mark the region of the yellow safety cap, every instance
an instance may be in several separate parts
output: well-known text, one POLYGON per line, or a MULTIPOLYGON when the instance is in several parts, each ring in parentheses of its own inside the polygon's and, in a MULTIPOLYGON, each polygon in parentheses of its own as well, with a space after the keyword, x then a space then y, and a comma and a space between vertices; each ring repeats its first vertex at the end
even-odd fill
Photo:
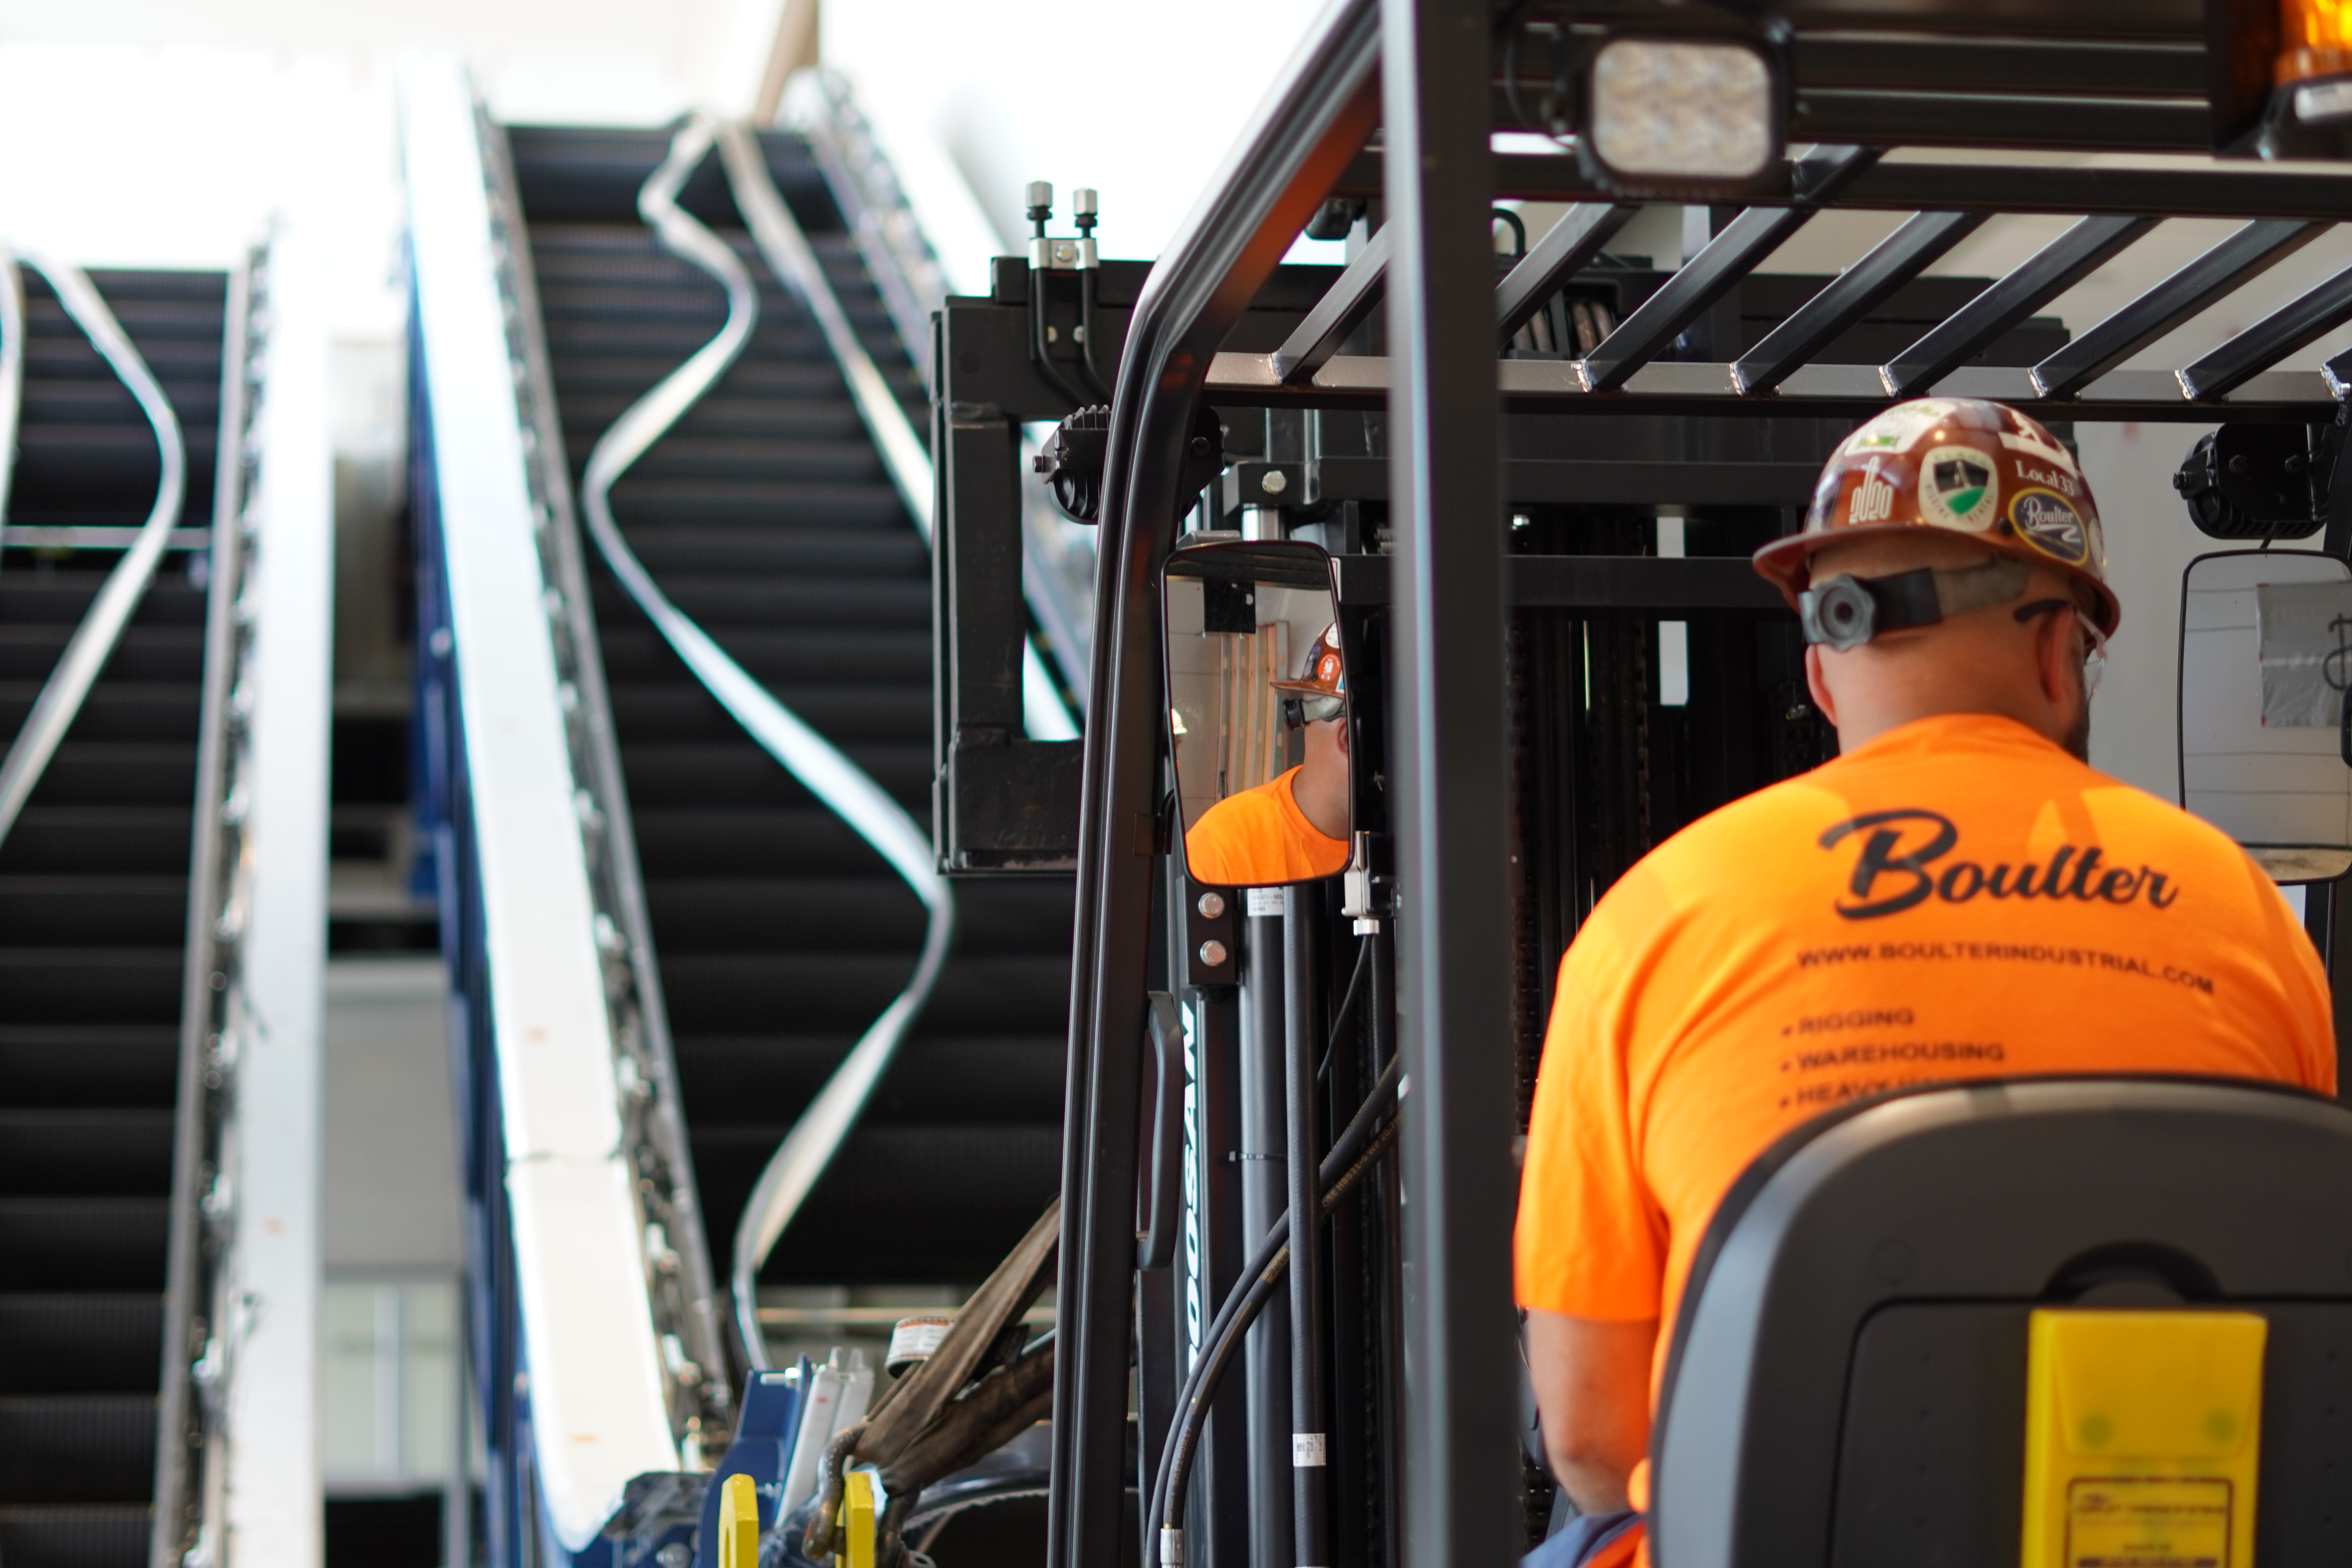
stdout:
POLYGON ((2083 1568, 2124 1562, 2195 1568, 2248 1568, 2252 1556, 2266 1320, 2250 1312, 2044 1309, 2031 1317, 2022 1568, 2083 1568))
POLYGON ((719 1537, 718 1557, 719 1568, 758 1568, 760 1527, 755 1483, 749 1475, 740 1473, 727 1478, 721 1488, 719 1524, 719 1537))
POLYGON ((875 1474, 869 1470, 853 1470, 845 1477, 841 1534, 847 1568, 876 1568, 877 1523, 880 1508, 879 1489, 875 1474))

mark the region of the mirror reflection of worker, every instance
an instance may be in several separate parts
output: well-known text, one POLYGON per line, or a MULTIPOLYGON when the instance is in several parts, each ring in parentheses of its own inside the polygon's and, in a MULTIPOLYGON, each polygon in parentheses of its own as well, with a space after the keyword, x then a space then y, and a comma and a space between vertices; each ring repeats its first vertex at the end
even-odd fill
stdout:
POLYGON ((1345 674, 1336 623, 1316 638, 1298 679, 1269 682, 1284 697, 1286 717, 1304 732, 1304 762, 1265 784, 1234 794, 1206 809, 1184 837, 1188 868, 1194 881, 1227 886, 1273 886, 1335 875, 1349 865, 1350 809, 1345 674))
POLYGON ((1827 464, 1802 531, 1759 550, 1755 564, 1801 613, 1811 695, 1839 732, 1840 759, 1715 811, 1645 857, 1597 905, 1563 959, 1529 1127, 1517 1235, 1517 1287, 1546 1452, 1580 1518, 1529 1557, 1548 1568, 1641 1562, 1652 1405, 1684 1283, 1717 1205, 1745 1168, 1780 1137, 1822 1112, 1885 1090, 1940 1081, 2031 1075, 2163 1073, 2263 1079, 2332 1094, 2336 1063, 2326 978, 2300 921, 2264 872, 2213 826, 2086 765, 2090 688, 2120 609, 2108 585, 2097 510, 2074 458, 2039 423, 1995 403, 1929 399, 1893 407, 1845 439, 1827 464))

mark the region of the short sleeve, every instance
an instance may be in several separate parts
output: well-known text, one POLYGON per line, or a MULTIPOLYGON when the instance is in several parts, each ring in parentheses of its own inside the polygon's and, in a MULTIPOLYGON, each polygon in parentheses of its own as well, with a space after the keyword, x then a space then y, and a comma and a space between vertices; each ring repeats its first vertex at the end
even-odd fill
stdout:
POLYGON ((1590 922, 1562 963, 1532 1108, 1515 1242, 1516 1289, 1521 1306, 1603 1321, 1637 1321, 1659 1317, 1667 1250, 1666 1223, 1638 1163, 1629 1101, 1625 988, 1605 973, 1619 967, 1600 952, 1602 922, 1590 922))

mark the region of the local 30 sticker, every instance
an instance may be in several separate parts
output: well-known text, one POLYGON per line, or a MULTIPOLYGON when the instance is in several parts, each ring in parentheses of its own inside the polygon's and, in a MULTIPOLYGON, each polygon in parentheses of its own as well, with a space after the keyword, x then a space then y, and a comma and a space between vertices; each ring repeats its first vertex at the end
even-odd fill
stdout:
POLYGON ((1954 444, 1934 447, 1920 457, 1919 500, 1923 519, 1932 524, 1969 532, 1985 532, 2000 514, 2000 489, 1995 458, 1973 447, 1954 444))
POLYGON ((2082 565, 2089 556, 2089 534, 2082 517, 2066 499, 2048 489, 2030 489, 2018 492, 2010 508, 2010 521, 2021 539, 2051 558, 2071 565, 2082 565))

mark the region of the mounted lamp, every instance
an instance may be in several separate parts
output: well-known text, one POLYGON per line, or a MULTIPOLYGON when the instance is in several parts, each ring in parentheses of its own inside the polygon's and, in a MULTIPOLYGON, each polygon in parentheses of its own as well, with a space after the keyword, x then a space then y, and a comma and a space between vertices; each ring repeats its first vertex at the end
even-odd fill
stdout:
POLYGON ((1785 142, 1785 72, 1762 39, 1737 34, 1684 34, 1665 36, 1613 35, 1594 49, 1585 78, 1584 113, 1576 145, 1587 175, 1615 195, 1675 199, 1740 195, 1751 190, 1780 167, 1785 142))

